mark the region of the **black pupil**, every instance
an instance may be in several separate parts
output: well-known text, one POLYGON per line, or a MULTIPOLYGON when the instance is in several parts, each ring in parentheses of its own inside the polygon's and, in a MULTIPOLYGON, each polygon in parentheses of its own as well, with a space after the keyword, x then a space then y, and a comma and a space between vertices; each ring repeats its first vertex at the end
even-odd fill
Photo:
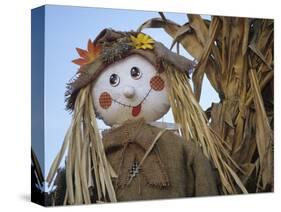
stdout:
POLYGON ((118 83, 118 75, 116 74, 112 74, 110 77, 110 84, 114 85, 118 83))
POLYGON ((140 76, 140 72, 138 68, 136 67, 132 67, 131 72, 131 76, 135 78, 140 76))

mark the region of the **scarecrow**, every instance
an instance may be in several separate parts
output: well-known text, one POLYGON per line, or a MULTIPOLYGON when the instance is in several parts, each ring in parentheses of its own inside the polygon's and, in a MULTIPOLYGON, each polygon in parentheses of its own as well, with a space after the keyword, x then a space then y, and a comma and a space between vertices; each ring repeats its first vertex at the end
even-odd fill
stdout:
POLYGON ((66 96, 67 109, 72 110, 72 120, 61 149, 54 161, 47 179, 49 183, 54 182, 55 188, 52 194, 53 204, 57 205, 66 204, 87 204, 97 202, 107 202, 160 199, 212 195, 218 195, 216 178, 211 163, 204 155, 201 146, 194 140, 195 136, 188 136, 182 129, 188 126, 191 132, 195 132, 191 126, 194 115, 194 108, 200 108, 191 93, 188 78, 189 72, 194 66, 193 62, 184 57, 169 50, 163 45, 142 32, 122 32, 109 29, 104 29, 93 42, 89 39, 87 50, 76 48, 81 58, 72 61, 80 66, 76 78, 68 84, 66 96), (172 126, 164 123, 154 122, 165 115, 171 107, 176 120, 180 117, 182 121, 172 126), (102 119, 111 128, 100 132, 97 123, 96 118, 102 119), (66 151, 65 169, 58 168, 66 151), (186 113, 187 108, 193 108, 190 113, 186 113))

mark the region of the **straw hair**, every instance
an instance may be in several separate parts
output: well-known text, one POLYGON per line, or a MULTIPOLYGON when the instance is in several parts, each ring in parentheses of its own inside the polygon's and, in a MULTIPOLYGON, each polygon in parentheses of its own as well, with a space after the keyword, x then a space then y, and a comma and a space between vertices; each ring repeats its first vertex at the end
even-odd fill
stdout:
POLYGON ((222 144, 222 142, 218 136, 209 128, 205 114, 201 108, 193 93, 186 74, 180 71, 175 70, 173 67, 167 64, 165 65, 169 87, 169 98, 175 122, 181 125, 181 133, 187 142, 195 142, 199 143, 205 156, 211 160, 218 171, 221 182, 221 191, 226 194, 242 193, 248 193, 241 181, 236 174, 234 170, 238 170, 242 171, 232 159, 226 149, 222 144))
MULTIPOLYGON (((91 93, 91 83, 80 91, 75 102, 74 112, 70 126, 67 132, 62 146, 51 167, 47 180, 49 184, 53 181, 62 159, 67 151, 66 166, 66 191, 64 204, 91 204, 90 188, 94 188, 97 193, 98 198, 97 202, 116 202, 116 195, 112 184, 111 177, 117 177, 107 160, 102 141, 98 128, 91 93)), ((181 125, 181 133, 187 142, 198 142, 202 148, 203 152, 214 164, 218 171, 222 183, 221 190, 226 194, 241 193, 239 192, 248 193, 243 184, 237 176, 235 171, 240 169, 231 158, 222 143, 219 137, 212 133, 207 123, 205 115, 195 98, 188 82, 188 77, 184 72, 178 71, 170 65, 164 63, 169 86, 169 99, 174 116, 175 122, 181 125)))
POLYGON ((90 188, 93 188, 97 192, 98 202, 116 202, 116 195, 112 184, 111 177, 116 177, 106 158, 102 141, 98 128, 96 120, 96 116, 94 111, 91 93, 91 83, 87 86, 79 91, 75 104, 73 118, 64 140, 62 147, 55 159, 51 167, 47 180, 49 184, 53 181, 64 154, 67 152, 66 165, 66 192, 64 204, 91 204, 90 188))
MULTIPOLYGON (((97 202, 116 202, 116 195, 112 184, 111 177, 117 177, 107 160, 101 136, 98 129, 91 93, 91 83, 84 88, 81 89, 75 102, 74 112, 70 126, 67 132, 62 146, 51 167, 47 180, 49 184, 54 180, 63 156, 67 151, 66 166, 66 191, 64 204, 91 204, 91 200, 90 189, 93 188, 97 194, 97 202)), ((174 116, 175 122, 181 125, 181 133, 187 142, 195 142, 199 143, 206 157, 213 161, 214 165, 217 169, 221 180, 221 191, 226 194, 242 193, 247 193, 246 189, 236 174, 237 170, 242 171, 232 159, 224 146, 221 138, 214 133, 208 125, 207 120, 203 111, 196 100, 188 81, 188 76, 184 72, 176 70, 174 67, 163 62, 167 76, 169 87, 169 99, 174 116)))

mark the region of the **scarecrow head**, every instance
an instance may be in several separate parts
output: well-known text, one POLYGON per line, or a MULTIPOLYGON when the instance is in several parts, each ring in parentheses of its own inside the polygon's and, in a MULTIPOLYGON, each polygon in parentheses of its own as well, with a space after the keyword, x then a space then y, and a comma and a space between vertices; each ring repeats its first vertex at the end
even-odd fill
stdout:
POLYGON ((75 109, 75 103, 80 90, 86 86, 90 85, 90 90, 92 101, 97 117, 102 119, 108 125, 112 126, 121 124, 128 120, 133 120, 142 118, 148 122, 154 121, 162 117, 169 110, 170 106, 168 95, 169 84, 168 82, 164 64, 174 67, 182 72, 187 74, 192 67, 192 62, 185 58, 169 50, 162 44, 154 40, 146 34, 137 32, 119 32, 108 29, 104 29, 93 42, 88 41, 88 49, 84 50, 76 48, 81 58, 72 61, 80 66, 79 71, 75 80, 69 84, 67 94, 67 108, 71 110, 75 109))
POLYGON ((188 73, 193 67, 193 62, 184 57, 169 50, 162 44, 154 40, 146 34, 139 32, 121 32, 108 29, 104 29, 93 42, 89 39, 87 50, 76 48, 80 57, 72 62, 80 66, 76 76, 68 85, 66 95, 66 101, 67 109, 72 111, 73 115, 70 126, 66 134, 63 145, 48 175, 47 181, 51 183, 59 166, 61 160, 67 148, 68 156, 66 163, 66 170, 67 192, 64 200, 70 204, 91 202, 88 186, 95 185, 97 190, 99 200, 108 201, 116 201, 115 192, 111 180, 115 175, 106 158, 101 135, 98 128, 96 118, 102 118, 107 125, 120 125, 129 120, 143 119, 147 122, 155 121, 163 116, 171 106, 175 121, 181 126, 181 132, 185 137, 201 135, 198 128, 193 128, 194 123, 199 123, 200 113, 200 108, 195 99, 188 81, 188 73), (77 179, 81 179, 81 183, 76 183, 77 179), (76 178, 71 177, 75 174, 76 178))

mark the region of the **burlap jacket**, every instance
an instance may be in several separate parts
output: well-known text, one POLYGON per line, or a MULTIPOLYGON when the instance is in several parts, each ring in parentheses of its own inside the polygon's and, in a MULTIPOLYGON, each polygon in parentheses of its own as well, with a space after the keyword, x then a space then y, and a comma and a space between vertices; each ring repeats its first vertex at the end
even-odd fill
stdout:
MULTIPOLYGON (((118 201, 146 200, 174 198, 218 195, 215 173, 206 157, 202 153, 201 148, 191 141, 187 143, 178 135, 174 132, 170 131, 165 131, 156 142, 151 151, 138 169, 138 166, 143 159, 145 154, 151 147, 152 143, 158 134, 162 129, 147 124, 142 120, 132 122, 128 122, 119 127, 103 131, 103 139, 106 155, 113 169, 116 173, 117 177, 112 179, 118 201)), ((53 195, 55 205, 59 205, 63 204, 66 183, 65 182, 65 170, 60 170, 56 182, 57 188, 53 195)), ((93 193, 92 200, 95 203, 95 196, 93 193)))
POLYGON ((143 200, 159 199, 214 195, 218 194, 215 175, 209 161, 205 157, 202 152, 200 147, 191 141, 187 143, 178 135, 171 131, 166 131, 162 134, 153 148, 141 165, 138 171, 137 166, 141 161, 161 129, 146 124, 141 120, 134 122, 129 122, 119 127, 108 130, 103 132, 103 137, 104 145, 107 157, 110 163, 117 174, 117 178, 113 179, 113 183, 118 201, 143 200))

